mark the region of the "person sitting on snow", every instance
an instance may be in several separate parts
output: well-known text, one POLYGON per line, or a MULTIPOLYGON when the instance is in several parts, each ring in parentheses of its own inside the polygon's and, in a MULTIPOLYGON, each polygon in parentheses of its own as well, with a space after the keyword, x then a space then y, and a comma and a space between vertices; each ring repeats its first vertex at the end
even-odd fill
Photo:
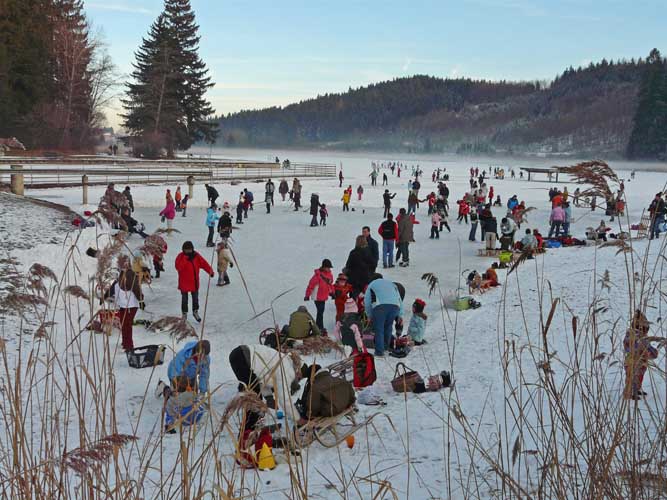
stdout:
POLYGON ((352 348, 352 352, 354 353, 363 351, 363 343, 361 329, 361 318, 356 301, 349 297, 345 302, 344 307, 344 312, 336 323, 334 331, 334 336, 338 338, 344 346, 348 346, 352 348))
POLYGON ((351 383, 342 378, 333 376, 329 371, 324 369, 320 365, 314 364, 310 366, 303 365, 301 370, 300 377, 307 380, 301 397, 297 403, 300 415, 297 425, 306 425, 310 419, 321 417, 333 417, 341 414, 351 407, 356 401, 355 392, 351 383))
POLYGON ((424 338, 427 316, 423 313, 426 303, 420 299, 416 299, 412 306, 412 310, 413 314, 408 327, 408 334, 416 347, 427 343, 424 338))
POLYGON ((310 314, 305 306, 299 306, 297 310, 290 315, 289 324, 282 330, 286 332, 288 337, 294 339, 303 339, 312 336, 317 336, 321 335, 321 332, 313 317, 310 314))
POLYGON ((145 227, 130 215, 130 208, 125 207, 122 209, 122 213, 121 217, 127 227, 128 232, 131 234, 133 233, 138 234, 144 238, 146 238, 149 236, 144 231, 145 227))

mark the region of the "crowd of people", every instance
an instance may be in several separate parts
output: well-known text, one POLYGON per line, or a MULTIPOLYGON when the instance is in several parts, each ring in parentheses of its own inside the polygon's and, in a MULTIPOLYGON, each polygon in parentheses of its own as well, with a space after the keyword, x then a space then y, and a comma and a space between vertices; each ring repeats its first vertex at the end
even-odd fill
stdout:
MULTIPOLYGON (((430 220, 430 239, 439 239, 444 228, 451 233, 449 221, 450 200, 449 173, 439 167, 430 174, 433 190, 420 199, 424 172, 419 165, 409 166, 399 162, 374 162, 369 177, 373 187, 382 172, 383 185, 388 184, 387 171, 398 178, 409 171, 407 204, 395 214, 394 201, 397 193, 385 188, 382 194, 383 216, 375 231, 364 225, 338 274, 329 255, 323 258, 305 286, 304 302, 314 301, 315 318, 303 304, 297 307, 280 333, 285 339, 299 340, 326 335, 347 347, 352 356, 366 352, 367 345, 372 345, 374 358, 401 353, 404 337, 412 347, 426 344, 426 303, 417 297, 411 305, 407 331, 403 332, 406 292, 404 286, 378 272, 380 262, 383 270, 410 266, 410 247, 415 241, 416 216, 422 203, 430 220), (333 301, 335 309, 334 328, 330 333, 325 326, 326 305, 333 301)), ((488 182, 486 169, 470 168, 469 190, 457 199, 457 223, 469 225, 468 240, 477 242, 477 227, 486 251, 525 251, 529 259, 546 248, 550 241, 579 241, 572 236, 573 216, 571 202, 577 208, 587 203, 593 212, 596 207, 595 197, 582 197, 580 188, 576 189, 571 199, 566 187, 549 189, 548 198, 550 209, 548 234, 545 238, 538 228, 522 228, 531 209, 514 194, 507 197, 504 205, 496 188, 488 182), (495 215, 500 210, 500 225, 495 215)), ((229 362, 242 390, 249 390, 266 399, 277 396, 281 410, 292 408, 298 425, 303 425, 311 418, 341 413, 356 401, 353 386, 343 384, 319 365, 295 364, 277 350, 278 345, 241 345, 231 351, 229 362), (296 394, 300 379, 308 380, 299 404, 294 404, 288 396, 296 394), (277 367, 287 372, 288 387, 275 387, 277 367)), ((170 432, 184 411, 195 403, 192 394, 207 392, 211 345, 207 340, 189 342, 175 356, 168 368, 169 387, 163 383, 158 392, 168 398, 166 429, 170 432)), ((234 266, 235 259, 230 247, 230 237, 234 229, 228 201, 218 206, 219 192, 207 183, 206 246, 216 247, 218 286, 230 284, 228 269, 234 266)), ((214 268, 195 248, 191 241, 185 241, 175 261, 183 320, 187 319, 190 306, 195 320, 200 322, 199 303, 200 274, 215 276, 214 268)), ((131 325, 138 308, 143 308, 144 300, 137 277, 129 265, 123 266, 113 287, 122 327, 122 348, 128 352, 134 348, 131 325)), ((129 232, 148 237, 142 224, 133 219, 134 203, 129 185, 122 193, 125 202, 119 205, 115 187, 111 184, 105 195, 118 210, 129 232)), ((179 185, 174 196, 167 188, 164 207, 159 214, 170 232, 177 211, 186 216, 188 196, 183 197, 179 185)), ((667 204, 659 192, 649 207, 651 218, 650 238, 657 237, 664 227, 667 204)), ((288 198, 297 213, 301 210, 302 184, 296 177, 290 186, 284 178, 277 188, 283 202, 288 198)), ((311 193, 309 211, 311 227, 326 226, 329 211, 317 193, 311 193)), ((254 194, 246 188, 240 191, 236 207, 236 224, 245 224, 254 208, 254 194)), ((641 379, 645 364, 626 361, 630 398, 641 397, 641 379)), ((472 274, 469 285, 480 290, 499 285, 496 267, 492 266, 482 275, 472 274)), ((623 186, 619 192, 606 200, 606 215, 612 219, 625 213, 623 186)), ((600 225, 586 232, 587 239, 606 240, 610 230, 603 219, 600 225)), ((269 215, 274 204, 275 185, 270 178, 265 184, 264 204, 269 215)), ((349 212, 354 189, 350 183, 342 193, 342 212, 349 212)), ((499 180, 504 179, 504 169, 489 167, 488 174, 499 180)), ((247 417, 246 426, 253 429, 262 416, 258 414, 247 417)), ((640 333, 646 324, 638 316, 631 331, 640 333)), ((643 341, 627 337, 626 353, 643 341)), ((356 190, 358 202, 364 197, 364 186, 360 183, 356 190)), ((342 167, 338 174, 339 188, 343 187, 344 177, 342 167)), ((643 347, 645 356, 651 357, 653 352, 643 347)))

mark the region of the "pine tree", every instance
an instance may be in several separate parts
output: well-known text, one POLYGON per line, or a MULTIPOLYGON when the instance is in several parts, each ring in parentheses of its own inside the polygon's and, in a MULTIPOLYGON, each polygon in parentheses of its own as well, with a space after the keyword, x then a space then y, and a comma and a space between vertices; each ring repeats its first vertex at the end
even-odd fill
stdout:
POLYGON ((51 90, 51 62, 49 56, 49 45, 51 37, 51 27, 47 13, 50 11, 50 0, 2 0, 0 4, 0 137, 16 137, 29 147, 39 146, 36 133, 37 111, 41 104, 47 101, 51 90))
POLYGON ((127 84, 127 94, 123 104, 126 112, 123 116, 125 127, 138 138, 139 144, 135 145, 135 153, 156 156, 161 148, 166 148, 168 156, 172 156, 175 150, 188 148, 195 142, 201 140, 214 142, 218 130, 210 118, 214 112, 210 104, 203 96, 212 85, 205 65, 198 55, 199 35, 189 0, 165 0, 165 10, 151 27, 148 37, 143 40, 142 45, 135 55, 136 59, 132 76, 133 81, 127 84))
POLYGON ((657 49, 653 49, 645 62, 644 73, 639 92, 639 100, 634 120, 634 124, 627 148, 627 156, 631 159, 657 159, 667 154, 667 62, 661 56, 657 49))

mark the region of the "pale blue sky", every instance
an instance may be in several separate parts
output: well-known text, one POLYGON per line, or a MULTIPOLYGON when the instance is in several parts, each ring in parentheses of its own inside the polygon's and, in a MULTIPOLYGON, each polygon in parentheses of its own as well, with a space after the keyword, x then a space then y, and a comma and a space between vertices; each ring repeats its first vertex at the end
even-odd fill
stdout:
MULTIPOLYGON (((208 95, 218 113, 286 104, 328 92, 335 92, 400 76, 427 74, 444 77, 461 76, 492 79, 550 79, 570 65, 582 65, 604 58, 645 57, 653 46, 667 52, 667 0, 457 0, 387 0, 383 1, 325 0, 192 0, 201 34, 201 54, 217 84, 208 95)), ((95 27, 102 30, 114 61, 122 72, 129 73, 134 52, 162 7, 162 0, 91 0, 85 2, 87 12, 95 27)), ((117 117, 109 116, 112 126, 118 123, 117 117)))

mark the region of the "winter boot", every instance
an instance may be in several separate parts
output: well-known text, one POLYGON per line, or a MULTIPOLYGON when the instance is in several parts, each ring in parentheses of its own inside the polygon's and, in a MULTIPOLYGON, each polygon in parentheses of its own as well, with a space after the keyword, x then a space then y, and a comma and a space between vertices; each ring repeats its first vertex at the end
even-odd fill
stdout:
POLYGON ((198 311, 194 310, 196 311, 193 311, 193 316, 197 322, 201 322, 202 321, 200 316, 199 315, 198 311))
POLYGON ((230 284, 230 280, 227 274, 228 273, 225 273, 224 278, 224 285, 228 285, 230 284))
POLYGON ((218 280, 216 286, 222 286, 226 283, 224 283, 224 279, 222 274, 219 274, 218 280))

